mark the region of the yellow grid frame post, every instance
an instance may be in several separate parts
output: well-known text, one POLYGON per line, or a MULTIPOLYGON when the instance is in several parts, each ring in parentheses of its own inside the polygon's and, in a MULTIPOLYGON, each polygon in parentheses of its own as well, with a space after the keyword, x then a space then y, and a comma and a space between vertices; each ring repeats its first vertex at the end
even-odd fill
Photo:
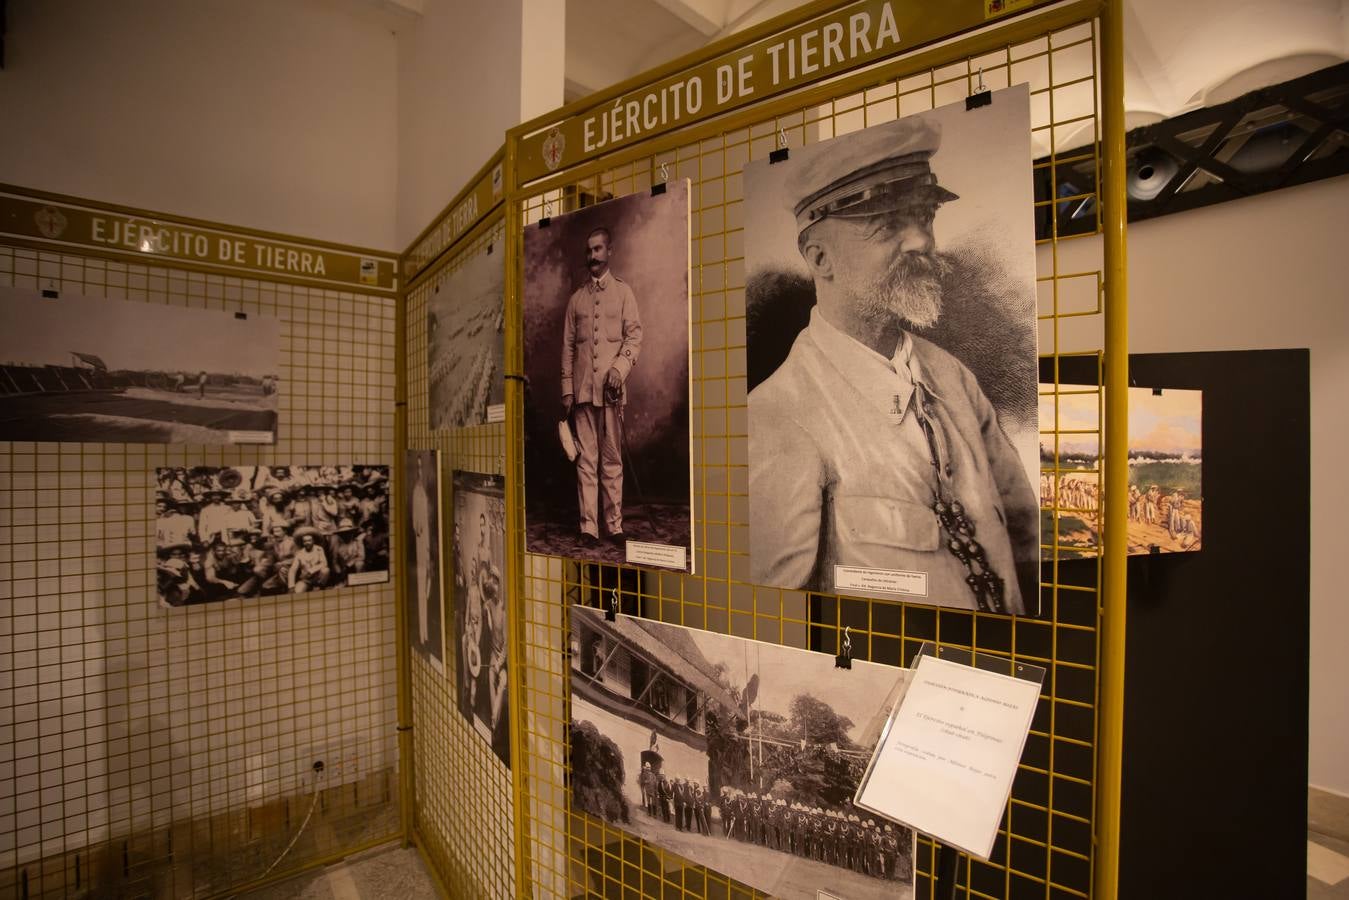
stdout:
MULTIPOLYGON (((1092 433, 1106 437, 1101 472, 1109 495, 1123 473, 1126 397, 1119 362, 1124 359, 1123 186, 1109 174, 1123 163, 1123 142, 1111 139, 1122 113, 1118 4, 1112 0, 1072 0, 873 64, 860 71, 747 105, 712 120, 698 119, 522 183, 520 148, 566 118, 637 92, 650 84, 849 4, 821 1, 510 131, 504 151, 507 410, 502 449, 507 477, 512 683, 514 895, 521 897, 632 896, 758 896, 754 891, 570 809, 567 792, 567 606, 596 587, 618 584, 619 566, 579 567, 572 561, 523 552, 523 348, 520 305, 523 225, 594 199, 648 189, 662 166, 694 183, 695 526, 698 530, 699 576, 638 571, 640 600, 664 621, 797 646, 833 650, 850 626, 857 657, 904 664, 925 639, 1047 666, 1042 702, 992 864, 961 857, 957 889, 962 897, 1114 897, 1118 870, 1118 811, 1123 629, 1123 531, 1107 510, 1102 542, 1090 584, 1060 580, 1061 549, 1053 533, 1044 534, 1046 620, 1031 620, 842 597, 811 598, 745 582, 743 458, 733 459, 744 436, 743 268, 737 214, 740 166, 773 150, 780 129, 794 146, 958 99, 968 93, 980 73, 991 88, 1030 79, 1037 112, 1033 127, 1052 147, 1036 171, 1048 174, 1050 193, 1035 199, 1037 210, 1050 210, 1051 233, 1039 243, 1041 354, 1053 366, 1053 394, 1094 393, 1105 412, 1092 433), (1054 203, 1095 198, 1101 201, 1097 233, 1105 234, 1105 260, 1100 269, 1062 264, 1060 247, 1083 238, 1058 235, 1054 203), (1086 158, 1103 164, 1104 182, 1068 198, 1055 196, 1061 168, 1086 158), (1072 356, 1097 358, 1102 376, 1095 385, 1059 385, 1058 360, 1072 356), (1085 126, 1104 141, 1065 151, 1057 149, 1069 129, 1085 126), (1072 118, 1059 110, 1070 91, 1091 91, 1090 113, 1072 118), (1106 339, 1093 348, 1070 335, 1104 324, 1106 339)), ((472 852, 497 854, 501 835, 482 841, 457 835, 460 853, 429 854, 452 892, 495 896, 472 852)), ((920 842, 918 896, 930 896, 936 870, 935 846, 920 842)), ((1042 438, 1054 448, 1057 475, 1058 415, 1041 423, 1042 438)), ((438 270, 468 245, 456 244, 426 271, 438 270)), ((409 284, 409 331, 415 335, 415 285, 409 284)))
MULTIPOLYGON (((445 622, 444 673, 438 673, 417 654, 407 653, 409 717, 404 724, 412 752, 406 775, 412 799, 409 838, 416 843, 443 893, 452 897, 516 896, 521 881, 518 871, 518 808, 515 787, 519 745, 512 734, 512 765, 507 769, 462 717, 456 706, 456 650, 450 638, 453 604, 452 502, 451 473, 455 469, 505 475, 510 467, 508 420, 463 429, 430 429, 427 308, 443 283, 471 259, 488 252, 499 260, 509 289, 509 271, 500 188, 504 151, 497 152, 404 253, 401 270, 407 279, 401 302, 404 319, 403 376, 406 380, 406 447, 439 450, 441 454, 442 541, 440 551, 444 560, 442 614, 445 622)), ((517 652, 510 649, 508 668, 512 710, 518 707, 517 652)), ((511 403, 512 381, 506 380, 507 406, 511 403)), ((512 633, 517 623, 512 611, 507 621, 512 633)), ((512 330, 508 320, 505 327, 507 344, 512 330)), ((507 536, 514 533, 508 519, 507 536)))

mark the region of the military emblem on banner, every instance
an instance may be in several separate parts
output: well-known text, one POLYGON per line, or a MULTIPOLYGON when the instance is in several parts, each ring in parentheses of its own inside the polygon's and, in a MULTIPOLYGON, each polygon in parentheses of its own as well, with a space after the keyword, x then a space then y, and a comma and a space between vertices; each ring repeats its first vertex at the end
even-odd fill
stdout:
POLYGON ((550 171, 556 170, 562 161, 562 156, 565 149, 565 139, 559 128, 555 127, 548 134, 543 143, 542 150, 544 162, 550 171))
POLYGON ((50 239, 59 238, 64 232, 68 223, 67 218, 58 210, 50 206, 46 206, 37 211, 34 215, 35 224, 42 235, 50 239))

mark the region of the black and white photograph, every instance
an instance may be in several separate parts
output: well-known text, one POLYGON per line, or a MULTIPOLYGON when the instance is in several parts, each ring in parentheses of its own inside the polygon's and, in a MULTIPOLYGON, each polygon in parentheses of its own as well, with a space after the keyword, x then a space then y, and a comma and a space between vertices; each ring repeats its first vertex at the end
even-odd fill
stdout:
POLYGON ((454 638, 455 644, 457 700, 459 711, 505 766, 510 767, 510 741, 508 675, 508 612, 505 560, 505 485, 503 476, 461 471, 453 472, 454 638))
POLYGON ((439 450, 408 449, 406 453, 407 528, 405 546, 408 576, 411 581, 405 595, 408 606, 406 615, 409 643, 438 673, 444 673, 441 531, 442 514, 439 474, 439 450))
POLYGON ((860 661, 839 669, 834 656, 621 615, 610 621, 597 609, 570 607, 571 696, 570 750, 573 809, 594 815, 644 840, 779 898, 816 900, 818 889, 843 900, 914 897, 914 832, 855 807, 851 802, 889 715, 908 684, 909 670, 860 661))
POLYGON ((275 443, 278 423, 280 332, 277 318, 129 300, 98 299, 66 294, 48 298, 36 290, 0 288, 0 440, 21 441, 206 444, 275 443))
POLYGON ((1024 84, 991 93, 991 103, 968 109, 964 101, 797 148, 784 161, 756 160, 744 168, 750 570, 759 585, 1033 616, 1039 605, 1037 310, 1029 88, 1024 84))
POLYGON ((266 466, 157 468, 155 504, 156 585, 161 605, 172 608, 240 598, 287 595, 387 582, 390 574, 389 471, 386 465, 302 466, 266 466))
POLYGON ((465 260, 461 266, 433 288, 427 310, 429 416, 431 429, 452 429, 480 425, 490 421, 501 421, 504 416, 504 253, 485 250, 465 260))
POLYGON ((526 541, 530 552, 601 562, 639 564, 692 572, 690 355, 689 184, 686 179, 669 182, 662 193, 643 192, 590 206, 528 226, 524 232, 524 366, 527 379, 525 426, 526 541))

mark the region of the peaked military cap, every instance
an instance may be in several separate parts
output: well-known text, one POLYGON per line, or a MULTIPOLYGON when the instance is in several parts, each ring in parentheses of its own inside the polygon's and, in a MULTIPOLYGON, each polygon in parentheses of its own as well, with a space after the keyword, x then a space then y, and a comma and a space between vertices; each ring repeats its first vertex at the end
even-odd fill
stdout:
POLYGON ((938 204, 958 199, 958 195, 938 184, 929 162, 940 146, 940 128, 936 123, 915 115, 863 130, 843 140, 826 142, 793 151, 785 185, 787 201, 796 219, 798 232, 825 218, 863 218, 889 212, 916 203, 938 204))

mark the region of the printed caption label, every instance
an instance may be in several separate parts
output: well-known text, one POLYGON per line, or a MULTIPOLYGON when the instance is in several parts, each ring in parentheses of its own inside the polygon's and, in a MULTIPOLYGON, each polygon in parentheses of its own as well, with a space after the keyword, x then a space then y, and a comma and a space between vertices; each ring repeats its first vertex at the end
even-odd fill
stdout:
POLYGON ((377 572, 352 572, 347 577, 347 586, 360 586, 373 584, 384 583, 389 580, 389 574, 386 570, 377 572))
POLYGON ((492 423, 503 422, 505 419, 505 404, 492 404, 487 407, 486 414, 486 423, 492 423))
POLYGON ((233 444, 270 444, 274 443, 274 433, 267 431, 238 431, 232 430, 228 432, 229 442, 233 444))
POLYGON ((928 575, 924 572, 918 572, 846 566, 835 566, 834 586, 837 592, 856 591, 866 593, 889 593, 921 597, 928 597, 928 575))
POLYGON ((685 547, 629 540, 626 544, 626 560, 630 563, 659 566, 683 570, 687 568, 687 551, 685 547))

